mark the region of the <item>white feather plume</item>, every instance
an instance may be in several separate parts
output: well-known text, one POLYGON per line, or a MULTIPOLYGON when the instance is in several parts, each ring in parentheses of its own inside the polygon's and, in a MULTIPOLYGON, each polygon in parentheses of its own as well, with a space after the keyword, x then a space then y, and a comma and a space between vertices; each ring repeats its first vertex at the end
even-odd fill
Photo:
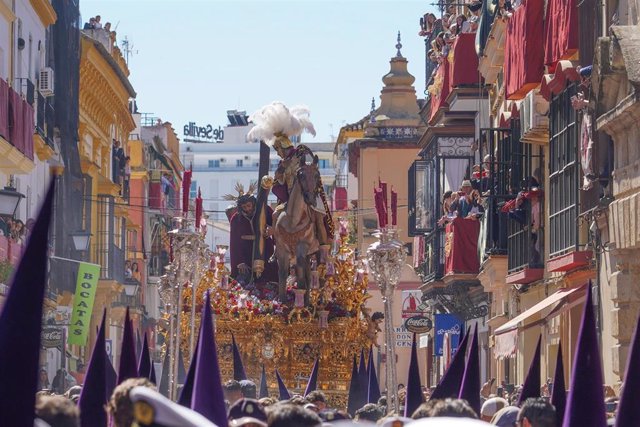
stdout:
POLYGON ((274 102, 263 107, 259 110, 255 112, 249 117, 249 121, 254 123, 255 125, 247 135, 248 140, 264 140, 268 145, 272 145, 275 140, 275 134, 282 133, 289 137, 299 135, 305 131, 315 136, 316 134, 314 127, 309 117, 310 112, 307 106, 294 106, 289 109, 282 102, 274 102))

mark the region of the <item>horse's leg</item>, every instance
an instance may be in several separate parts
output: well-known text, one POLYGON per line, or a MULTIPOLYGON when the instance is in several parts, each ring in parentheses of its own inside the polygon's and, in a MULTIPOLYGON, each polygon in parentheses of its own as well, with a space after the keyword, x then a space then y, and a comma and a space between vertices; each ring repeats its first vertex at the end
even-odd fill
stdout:
POLYGON ((278 291, 280 302, 284 303, 286 298, 286 282, 289 274, 290 264, 289 256, 287 252, 281 246, 280 248, 276 247, 275 253, 277 257, 279 282, 278 285, 278 291))
POLYGON ((297 243, 296 250, 296 268, 298 280, 298 288, 303 289, 307 291, 304 298, 305 302, 305 306, 309 306, 309 294, 308 292, 309 288, 310 268, 308 254, 309 245, 305 242, 302 241, 297 243))

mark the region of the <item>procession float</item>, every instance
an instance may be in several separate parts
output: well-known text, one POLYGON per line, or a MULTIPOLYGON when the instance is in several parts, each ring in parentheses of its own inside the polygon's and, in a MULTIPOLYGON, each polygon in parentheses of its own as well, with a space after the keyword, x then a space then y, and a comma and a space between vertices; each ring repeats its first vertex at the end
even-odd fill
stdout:
POLYGON ((247 137, 260 142, 260 164, 256 183, 245 190, 240 184, 228 198, 236 203, 227 213, 230 220, 230 246, 207 247, 205 243, 206 223, 199 191, 192 216, 189 211, 190 171, 186 171, 183 181, 183 212, 170 235, 170 263, 158 287, 165 312, 160 323, 165 340, 164 350, 168 363, 171 398, 176 398, 180 384, 180 365, 188 366, 197 340, 202 306, 207 292, 211 298, 220 370, 224 381, 234 378, 233 341, 239 350, 247 377, 259 385, 264 366, 270 395, 278 398, 277 370, 290 392, 302 394, 315 361, 319 361, 317 389, 324 391, 333 407, 346 407, 354 357, 363 350, 366 355, 371 345, 377 346, 377 336, 383 313, 371 313, 367 306, 368 270, 367 261, 356 256, 355 249, 349 242, 349 228, 346 219, 338 218, 335 225, 327 204, 318 168, 318 158, 304 145, 293 146, 289 138, 304 131, 315 134, 305 108, 289 108, 279 103, 272 103, 254 114, 250 119, 255 125, 247 137), (276 172, 269 174, 269 154, 273 147, 281 159, 276 172), (270 193, 278 197, 274 210, 268 202, 270 193), (226 266, 229 257, 231 269, 226 266))

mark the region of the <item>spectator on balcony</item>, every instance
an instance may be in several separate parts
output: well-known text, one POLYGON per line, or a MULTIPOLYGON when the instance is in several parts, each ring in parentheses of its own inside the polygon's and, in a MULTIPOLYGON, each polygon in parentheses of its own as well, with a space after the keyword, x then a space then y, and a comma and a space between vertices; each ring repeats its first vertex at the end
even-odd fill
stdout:
POLYGON ((86 30, 91 30, 95 29, 95 18, 92 17, 88 23, 85 23, 83 29, 86 30))
POLYGON ((124 160, 125 156, 124 151, 120 146, 120 142, 113 138, 112 159, 112 181, 117 184, 121 185, 120 177, 121 175, 121 171, 124 167, 124 160))
POLYGON ((124 161, 123 178, 124 176, 124 197, 128 199, 129 193, 129 187, 131 174, 130 157, 131 156, 125 156, 124 161))
POLYGON ((443 215, 437 223, 439 226, 443 226, 447 223, 453 220, 457 216, 457 212, 454 208, 453 210, 453 206, 457 201, 459 197, 458 192, 446 191, 442 198, 442 205, 443 215))
POLYGON ((2 236, 9 237, 11 218, 0 218, 0 232, 2 236))
POLYGON ((131 265, 131 269, 132 279, 133 279, 139 282, 141 281, 141 274, 139 270, 139 267, 137 262, 132 262, 131 265))
POLYGON ((97 15, 94 20, 94 28, 97 29, 102 29, 103 27, 101 21, 101 16, 99 15, 97 15))
POLYGON ((468 217, 470 213, 473 206, 474 201, 472 195, 473 188, 470 180, 464 180, 461 185, 457 200, 453 203, 452 208, 457 212, 457 216, 464 218, 468 217))
POLYGON ((467 5, 471 13, 471 15, 468 20, 470 27, 470 32, 476 33, 481 16, 482 10, 482 1, 475 1, 467 5))
POLYGON ((470 23, 467 21, 467 17, 463 14, 461 14, 456 17, 456 23, 458 30, 458 34, 463 33, 468 33, 472 32, 470 23))
POLYGON ((443 31, 448 31, 450 26, 450 19, 451 15, 449 13, 445 13, 442 18, 442 25, 443 31))
POLYGON ((420 36, 425 37, 429 37, 435 29, 437 20, 435 15, 432 13, 426 13, 420 21, 421 26, 421 30, 419 33, 420 36))
POLYGON ((469 213, 466 218, 471 219, 479 219, 483 216, 484 212, 484 208, 482 200, 479 191, 474 189, 470 194, 471 200, 471 208, 469 213))
POLYGON ((125 260, 124 275, 125 279, 132 279, 132 273, 131 266, 131 262, 127 260, 126 262, 125 260))
POLYGON ((10 232, 10 236, 13 241, 17 243, 22 244, 23 243, 25 230, 24 223, 20 220, 13 220, 12 223, 12 227, 10 232))
POLYGON ((107 22, 108 23, 105 23, 104 28, 105 32, 107 32, 108 35, 111 31, 111 25, 113 25, 109 22, 107 22))

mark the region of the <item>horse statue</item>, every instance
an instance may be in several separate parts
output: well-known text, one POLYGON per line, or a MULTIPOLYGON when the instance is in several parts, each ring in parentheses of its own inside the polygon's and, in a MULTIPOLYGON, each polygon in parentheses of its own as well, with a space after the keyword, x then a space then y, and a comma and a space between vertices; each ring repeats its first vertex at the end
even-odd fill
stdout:
MULTIPOLYGON (((316 205, 318 198, 318 190, 321 184, 318 163, 318 156, 314 155, 312 163, 307 163, 303 155, 296 170, 295 180, 287 202, 283 209, 275 210, 274 219, 275 257, 278 263, 279 291, 279 299, 284 302, 286 295, 286 283, 291 267, 291 259, 295 258, 295 272, 299 289, 308 290, 311 280, 310 255, 318 252, 320 245, 316 234, 317 226, 316 221, 317 216, 312 210, 316 205)), ((305 293, 305 305, 308 305, 308 293, 305 293)))

